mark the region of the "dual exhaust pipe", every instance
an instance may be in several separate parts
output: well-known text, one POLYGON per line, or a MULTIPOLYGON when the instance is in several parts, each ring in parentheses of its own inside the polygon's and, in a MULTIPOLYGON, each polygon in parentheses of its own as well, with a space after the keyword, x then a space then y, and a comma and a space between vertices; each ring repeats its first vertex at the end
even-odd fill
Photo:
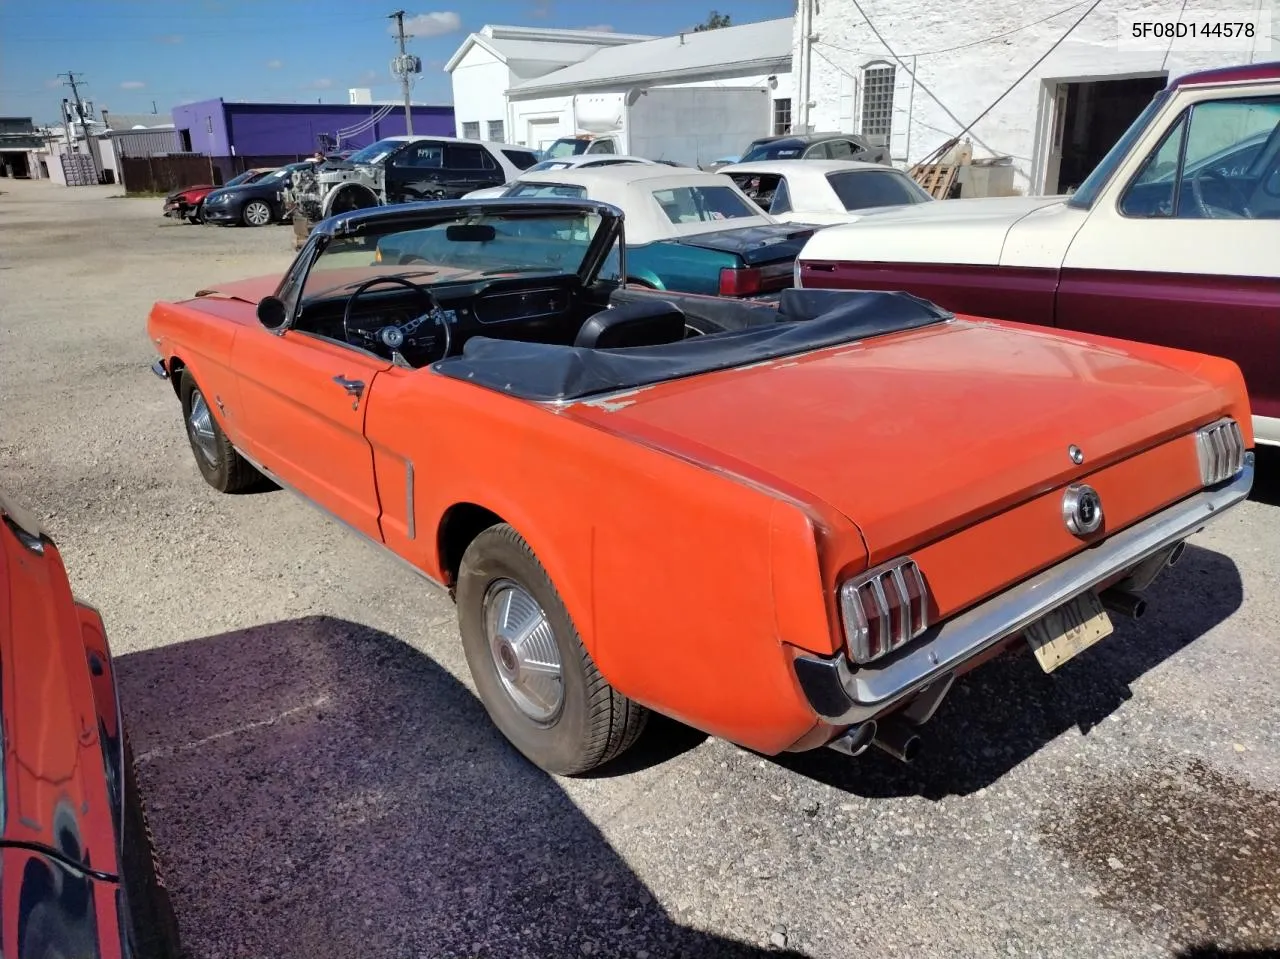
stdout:
POLYGON ((883 720, 870 720, 850 728, 846 732, 829 743, 829 747, 850 756, 858 756, 871 746, 875 746, 903 762, 912 762, 919 751, 920 738, 912 725, 893 716, 883 720))

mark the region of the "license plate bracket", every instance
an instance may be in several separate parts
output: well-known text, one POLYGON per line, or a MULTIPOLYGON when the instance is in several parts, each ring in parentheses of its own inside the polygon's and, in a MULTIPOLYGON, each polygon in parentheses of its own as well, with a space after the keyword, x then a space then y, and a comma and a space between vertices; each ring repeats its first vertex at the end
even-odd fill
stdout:
POLYGON ((1027 627, 1024 634, 1044 672, 1049 673, 1078 654, 1112 633, 1114 628, 1109 616, 1095 592, 1089 591, 1061 605, 1027 627))

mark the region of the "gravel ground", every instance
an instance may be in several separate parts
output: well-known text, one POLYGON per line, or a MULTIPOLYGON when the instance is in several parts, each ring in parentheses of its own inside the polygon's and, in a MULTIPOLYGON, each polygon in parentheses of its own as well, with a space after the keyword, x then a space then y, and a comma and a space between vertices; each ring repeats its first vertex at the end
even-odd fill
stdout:
POLYGON ((994 662, 959 684, 930 725, 920 759, 907 767, 876 751, 854 761, 829 751, 770 760, 660 721, 623 768, 576 781, 545 776, 518 758, 490 726, 471 689, 447 598, 285 492, 221 497, 195 471, 171 388, 153 377, 144 321, 153 300, 183 297, 215 281, 282 270, 292 260, 291 230, 198 227, 162 220, 159 199, 122 199, 118 187, 65 189, 48 183, 0 182, 0 481, 42 516, 64 550, 76 589, 105 613, 157 840, 192 957, 290 957, 803 955, 812 957, 1223 956, 1280 947, 1280 629, 1280 460, 1267 456, 1254 499, 1193 540, 1181 564, 1153 588, 1148 615, 1048 678, 1027 655, 994 662))

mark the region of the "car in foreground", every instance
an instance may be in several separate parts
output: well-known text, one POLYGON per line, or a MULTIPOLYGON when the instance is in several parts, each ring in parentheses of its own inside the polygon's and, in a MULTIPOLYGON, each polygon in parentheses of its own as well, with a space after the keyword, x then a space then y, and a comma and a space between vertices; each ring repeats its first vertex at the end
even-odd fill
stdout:
MULTIPOLYGON (((657 165, 656 161, 628 155, 600 154, 581 154, 570 156, 542 160, 529 167, 522 175, 550 170, 561 170, 591 168, 627 164, 657 165)), ((469 192, 462 198, 467 199, 494 198, 501 196, 508 190, 510 184, 502 184, 469 192)))
POLYGON ((827 133, 773 135, 759 138, 751 142, 743 152, 739 162, 744 163, 793 159, 821 159, 852 160, 888 165, 890 161, 888 147, 874 145, 860 135, 831 132, 827 133))
POLYGON ((1258 442, 1280 446, 1280 226, 1280 61, 1208 71, 1177 78, 1157 95, 1072 195, 961 199, 915 205, 827 228, 812 239, 797 260, 797 284, 807 288, 904 290, 927 298, 949 309, 1225 356, 1240 365, 1249 388, 1258 442))
POLYGON ((734 164, 723 167, 718 172, 729 177, 759 206, 779 221, 828 225, 849 222, 890 209, 937 201, 905 172, 882 164, 835 160, 778 160, 734 164))
MULTIPOLYGON (((202 204, 207 195, 220 187, 212 184, 188 186, 172 192, 166 197, 162 214, 167 218, 185 219, 194 225, 202 222, 202 204)), ((265 167, 249 169, 228 180, 222 187, 233 187, 258 181, 276 168, 265 167)))
POLYGON ((287 220, 291 214, 284 198, 293 174, 315 167, 315 161, 308 160, 284 166, 251 183, 221 188, 210 193, 203 202, 203 218, 204 222, 224 226, 240 225, 258 227, 287 220))
POLYGON ((0 667, 4 754, 0 782, 0 955, 16 957, 100 957, 104 959, 178 959, 180 946, 173 912, 156 863, 117 692, 113 658, 100 613, 73 594, 59 548, 30 513, 0 489, 0 667))
POLYGON ((718 174, 653 164, 547 171, 520 175, 501 195, 505 198, 563 197, 595 200, 623 209, 627 220, 625 282, 655 289, 742 298, 771 293, 792 285, 795 256, 816 228, 780 223, 756 206, 730 179, 718 174))
POLYGON ((264 476, 295 492, 450 592, 474 685, 496 727, 529 759, 550 773, 582 773, 626 751, 654 711, 766 755, 828 747, 856 755, 873 743, 906 759, 954 679, 1015 644, 1028 643, 1048 671, 1112 632, 1111 615, 1141 615, 1143 588, 1181 554, 1183 541, 1248 496, 1254 470, 1248 401, 1238 367, 1223 359, 961 315, 902 292, 785 290, 767 302, 627 288, 611 264, 627 257, 622 210, 578 197, 421 203, 363 211, 320 222, 287 273, 222 284, 179 302, 156 302, 147 320, 158 376, 172 384, 198 472, 218 491, 248 490, 264 476))

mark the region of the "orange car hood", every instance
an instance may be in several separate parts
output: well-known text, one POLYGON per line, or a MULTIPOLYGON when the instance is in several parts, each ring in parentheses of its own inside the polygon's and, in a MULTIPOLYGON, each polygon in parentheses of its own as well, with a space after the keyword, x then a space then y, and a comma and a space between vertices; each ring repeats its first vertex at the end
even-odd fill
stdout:
POLYGON ((236 281, 224 282, 198 291, 195 296, 199 297, 217 294, 242 301, 256 306, 263 298, 274 293, 281 281, 280 274, 272 274, 236 281))
POLYGON ((1013 504, 1163 434, 1170 436, 1222 409, 1229 398, 1186 371, 1054 331, 961 318, 943 325, 677 381, 572 406, 572 415, 808 502, 824 503, 858 525, 871 552, 925 541, 1013 504), (1075 467, 1067 453, 1073 443, 1087 456, 1084 467, 1075 467))

